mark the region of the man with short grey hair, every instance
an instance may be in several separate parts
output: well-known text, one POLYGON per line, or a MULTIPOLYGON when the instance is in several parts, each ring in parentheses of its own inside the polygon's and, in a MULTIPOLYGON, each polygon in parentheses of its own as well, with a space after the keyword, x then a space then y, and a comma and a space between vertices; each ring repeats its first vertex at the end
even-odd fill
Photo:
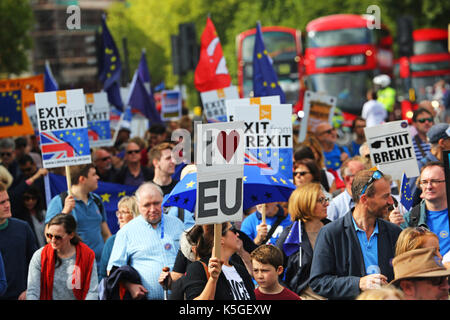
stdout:
POLYGON ((130 293, 133 299, 141 299, 145 297, 152 300, 162 300, 164 295, 163 289, 158 281, 163 268, 168 267, 172 270, 179 247, 179 239, 184 229, 184 225, 178 218, 168 215, 162 214, 161 206, 163 199, 162 191, 158 186, 151 182, 144 182, 135 192, 140 216, 132 220, 118 231, 107 269, 109 273, 115 268, 117 268, 128 265, 132 267, 139 273, 142 284, 128 282, 124 285, 130 293))
POLYGON ((21 173, 19 166, 16 160, 15 151, 15 143, 13 139, 9 138, 0 139, 0 154, 1 164, 10 172, 13 177, 13 185, 9 187, 15 186, 16 179, 21 173))

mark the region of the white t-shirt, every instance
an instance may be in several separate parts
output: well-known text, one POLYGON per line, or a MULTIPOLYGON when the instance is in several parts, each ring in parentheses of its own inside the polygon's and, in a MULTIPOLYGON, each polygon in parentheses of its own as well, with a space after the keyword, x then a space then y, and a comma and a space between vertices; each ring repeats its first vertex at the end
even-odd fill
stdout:
POLYGON ((370 100, 365 103, 364 104, 362 110, 361 117, 366 120, 366 127, 370 127, 378 125, 383 123, 385 120, 387 116, 387 112, 383 105, 379 102, 375 100, 370 100))
POLYGON ((250 296, 241 277, 236 270, 234 266, 229 266, 223 265, 222 270, 226 278, 230 285, 234 298, 234 300, 250 300, 250 296))

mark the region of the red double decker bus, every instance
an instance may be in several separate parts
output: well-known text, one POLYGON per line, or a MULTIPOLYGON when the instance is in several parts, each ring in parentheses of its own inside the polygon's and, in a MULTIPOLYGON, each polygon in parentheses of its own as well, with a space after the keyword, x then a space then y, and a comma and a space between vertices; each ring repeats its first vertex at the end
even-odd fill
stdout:
POLYGON ((419 102, 423 100, 433 100, 433 85, 441 80, 450 81, 450 54, 448 51, 448 31, 444 29, 429 28, 414 30, 412 35, 413 41, 413 55, 409 57, 399 57, 397 70, 400 81, 397 82, 400 90, 407 98, 402 101, 402 117, 411 121, 412 112, 417 106, 414 102, 419 102), (410 92, 415 94, 408 94, 410 92))
MULTIPOLYGON (((302 77, 301 34, 299 30, 292 28, 277 26, 270 26, 268 27, 262 27, 263 39, 266 49, 273 62, 274 69, 277 74, 280 85, 286 97, 286 103, 292 104, 294 110, 300 109, 304 88, 301 83, 302 77)), ((238 84, 241 97, 248 97, 252 96, 253 82, 252 78, 253 74, 253 53, 255 38, 256 28, 241 32, 236 38, 236 42, 238 62, 238 84)))
POLYGON ((350 14, 337 14, 314 19, 306 25, 306 44, 304 60, 306 75, 306 86, 310 90, 337 97, 337 106, 343 113, 344 119, 348 120, 346 124, 356 116, 360 114, 363 105, 366 101, 367 90, 372 86, 372 81, 375 75, 382 73, 392 76, 393 67, 392 38, 386 26, 382 25, 380 29, 371 29, 367 27, 370 22, 370 16, 362 16, 350 14))

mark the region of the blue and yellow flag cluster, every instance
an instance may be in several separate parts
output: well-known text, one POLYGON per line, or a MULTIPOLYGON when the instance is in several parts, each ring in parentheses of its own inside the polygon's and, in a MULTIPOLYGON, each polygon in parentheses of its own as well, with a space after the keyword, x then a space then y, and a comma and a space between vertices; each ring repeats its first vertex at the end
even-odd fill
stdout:
POLYGON ((413 197, 410 190, 409 181, 405 174, 403 174, 402 182, 401 187, 401 196, 400 201, 403 206, 409 211, 411 208, 413 204, 413 197))
POLYGON ((277 76, 263 41, 263 37, 260 24, 257 22, 253 58, 253 87, 254 97, 258 97, 278 95, 280 96, 280 102, 285 104, 285 95, 279 84, 277 76))

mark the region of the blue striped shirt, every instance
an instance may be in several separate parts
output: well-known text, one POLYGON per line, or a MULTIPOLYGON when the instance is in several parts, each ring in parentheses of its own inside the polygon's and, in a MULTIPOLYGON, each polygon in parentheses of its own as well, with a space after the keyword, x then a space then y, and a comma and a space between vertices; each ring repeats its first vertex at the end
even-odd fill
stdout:
POLYGON ((413 145, 416 156, 417 161, 419 161, 423 158, 424 158, 428 151, 430 151, 431 147, 431 144, 425 141, 422 141, 417 135, 417 138, 424 153, 422 154, 420 150, 419 146, 416 142, 416 136, 414 136, 413 140, 412 138, 413 144, 413 145))
POLYGON ((167 266, 172 270, 179 247, 179 240, 184 228, 184 224, 177 218, 162 213, 162 220, 155 229, 141 216, 132 220, 118 231, 116 237, 108 264, 107 270, 110 270, 114 266, 120 267, 126 265, 133 267, 140 275, 143 286, 148 290, 147 299, 156 300, 162 300, 164 296, 163 288, 158 282, 159 277, 163 267, 167 266))

